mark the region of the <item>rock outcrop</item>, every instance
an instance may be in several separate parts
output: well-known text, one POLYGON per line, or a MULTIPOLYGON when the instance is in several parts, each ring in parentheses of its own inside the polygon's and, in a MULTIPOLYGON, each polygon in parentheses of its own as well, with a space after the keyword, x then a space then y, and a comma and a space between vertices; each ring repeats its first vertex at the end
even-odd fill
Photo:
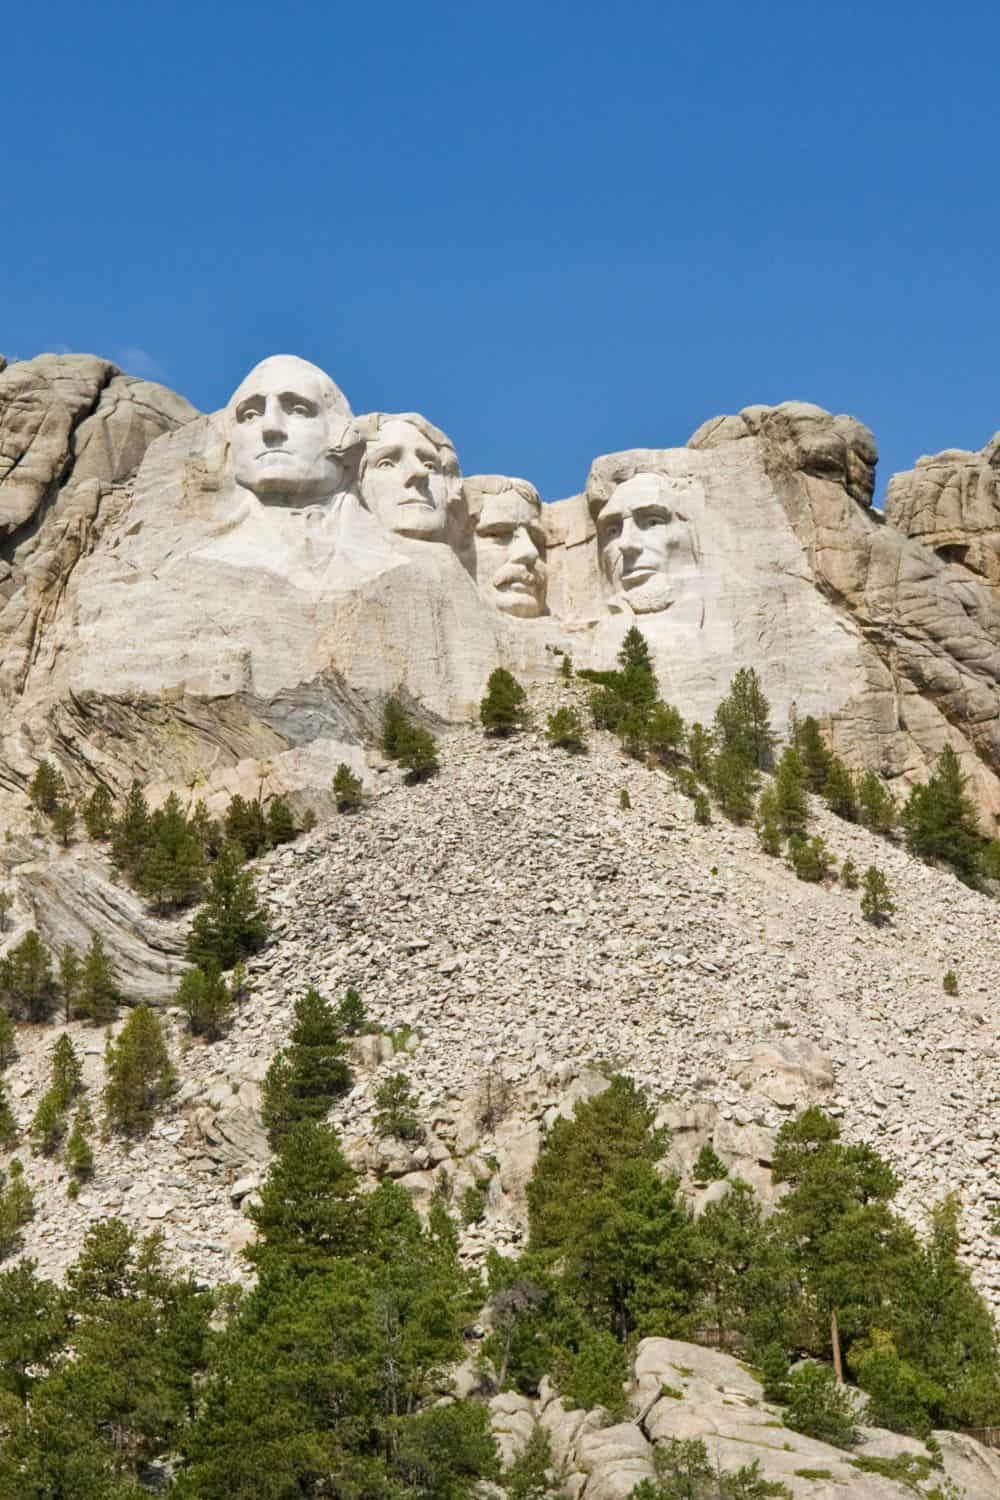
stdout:
POLYGON ((885 508, 887 522, 905 535, 926 545, 962 579, 985 583, 1000 600, 1000 432, 979 452, 951 449, 933 456, 920 458, 913 469, 891 477, 885 508))

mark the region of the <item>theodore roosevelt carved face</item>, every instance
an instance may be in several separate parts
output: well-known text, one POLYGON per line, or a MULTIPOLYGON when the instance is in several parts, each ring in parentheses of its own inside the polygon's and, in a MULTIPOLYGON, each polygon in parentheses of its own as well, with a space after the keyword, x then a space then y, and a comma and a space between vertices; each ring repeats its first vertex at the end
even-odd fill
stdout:
POLYGON ((361 500, 387 530, 406 537, 431 541, 447 541, 451 509, 459 490, 460 476, 456 455, 446 435, 416 413, 392 415, 378 414, 366 419, 366 442, 359 469, 361 500))
POLYGON ((292 356, 278 355, 264 360, 245 378, 228 406, 229 449, 232 472, 237 483, 257 496, 263 503, 296 505, 328 499, 341 483, 343 472, 338 446, 350 414, 345 399, 333 381, 314 365, 292 356))
POLYGON ((615 486, 606 500, 592 501, 602 568, 611 593, 625 600, 639 614, 668 607, 673 597, 672 575, 679 571, 688 572, 695 564, 695 548, 689 520, 677 507, 678 492, 664 476, 651 472, 640 472, 615 486))
POLYGON ((541 516, 541 502, 537 492, 527 481, 501 476, 472 476, 464 485, 467 507, 474 527, 473 538, 476 578, 481 595, 496 608, 507 614, 524 618, 537 616, 545 610, 545 537, 541 516))

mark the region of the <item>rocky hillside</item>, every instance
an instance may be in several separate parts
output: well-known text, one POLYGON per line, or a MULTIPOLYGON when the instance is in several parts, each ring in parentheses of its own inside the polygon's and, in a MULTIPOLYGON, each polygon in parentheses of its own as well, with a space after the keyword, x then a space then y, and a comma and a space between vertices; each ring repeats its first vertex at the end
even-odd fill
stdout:
MULTIPOLYGON (((875 929, 860 916, 858 891, 800 883, 784 862, 764 855, 752 830, 717 821, 703 829, 667 775, 626 759, 610 736, 595 735, 585 756, 556 751, 535 730, 502 742, 469 727, 444 739, 441 774, 415 787, 373 757, 374 796, 360 813, 337 817, 259 862, 258 883, 274 914, 273 941, 251 964, 251 993, 226 1036, 211 1046, 185 1038, 179 1013, 168 1013, 181 1085, 172 1108, 144 1142, 99 1144, 97 1177, 70 1203, 61 1166, 35 1158, 27 1166, 40 1203, 24 1245, 50 1274, 65 1266, 90 1221, 114 1213, 144 1229, 157 1224, 190 1266, 212 1282, 239 1275, 249 1227, 241 1212, 269 1154, 259 1121, 259 1082, 287 1031, 292 1002, 310 984, 335 998, 354 985, 380 1034, 357 1039, 354 1087, 334 1112, 353 1157, 374 1175, 393 1174, 425 1202, 440 1172, 487 1190, 487 1218, 466 1233, 466 1254, 518 1240, 524 1224, 523 1190, 548 1120, 616 1067, 645 1084, 674 1131, 673 1163, 686 1171, 708 1137, 725 1162, 766 1190, 772 1133, 790 1111, 814 1099, 841 1119, 846 1137, 872 1142, 900 1168, 905 1184, 900 1205, 919 1224, 938 1195, 957 1189, 963 1197, 969 1257, 982 1290, 1000 1299, 1000 1259, 989 1213, 997 1201, 999 979, 995 903, 817 806, 814 821, 838 856, 885 869, 899 909, 891 924, 875 929), (372 1130, 374 1090, 383 1077, 402 1068, 418 1093, 428 1138, 416 1150, 379 1144, 372 1130), (949 967, 959 976, 954 998, 941 991, 949 967)), ((26 1125, 38 1098, 57 1027, 19 1029, 19 1056, 6 1075, 17 1115, 26 1125)), ((68 1029, 85 1052, 88 1082, 101 1083, 103 1036, 76 1021, 68 1029)), ((536 720, 583 689, 552 682, 532 698, 536 720)), ((85 846, 58 857, 92 866, 103 858, 85 846)))

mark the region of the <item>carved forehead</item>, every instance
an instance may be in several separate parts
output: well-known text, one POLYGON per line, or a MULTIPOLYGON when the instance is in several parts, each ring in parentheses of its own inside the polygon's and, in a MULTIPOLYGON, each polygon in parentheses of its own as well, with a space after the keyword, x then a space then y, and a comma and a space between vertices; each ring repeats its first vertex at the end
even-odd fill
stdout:
POLYGON ((475 475, 465 479, 463 487, 468 513, 475 524, 488 507, 490 518, 508 517, 536 521, 541 518, 541 500, 536 489, 526 480, 500 475, 475 475))
POLYGON ((395 444, 417 447, 429 442, 436 449, 442 472, 456 476, 460 473, 456 452, 448 436, 418 413, 405 412, 401 413, 372 413, 356 421, 357 431, 366 443, 364 466, 368 453, 395 444))
POLYGON ((540 523, 540 503, 530 501, 516 491, 507 490, 495 495, 484 497, 476 523, 481 527, 491 526, 499 523, 526 524, 534 528, 540 523))
POLYGON ((622 515, 644 506, 668 504, 675 495, 675 490, 664 477, 654 473, 646 472, 637 474, 614 487, 606 503, 601 508, 601 515, 615 514, 622 515))
POLYGON ((232 413, 250 397, 292 392, 308 397, 326 410, 345 417, 350 415, 350 409, 341 391, 327 374, 309 361, 291 355, 274 355, 263 360, 248 374, 230 399, 227 410, 232 413))

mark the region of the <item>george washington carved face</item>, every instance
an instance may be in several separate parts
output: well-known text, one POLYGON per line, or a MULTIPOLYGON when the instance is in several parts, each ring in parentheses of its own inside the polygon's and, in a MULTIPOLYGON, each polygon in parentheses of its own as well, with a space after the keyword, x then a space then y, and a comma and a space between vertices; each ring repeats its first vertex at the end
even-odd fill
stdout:
POLYGON ((266 503, 295 505, 327 499, 337 490, 344 473, 336 447, 349 413, 345 399, 331 379, 309 362, 290 356, 274 356, 261 362, 240 385, 228 407, 229 448, 233 475, 237 483, 266 503))

